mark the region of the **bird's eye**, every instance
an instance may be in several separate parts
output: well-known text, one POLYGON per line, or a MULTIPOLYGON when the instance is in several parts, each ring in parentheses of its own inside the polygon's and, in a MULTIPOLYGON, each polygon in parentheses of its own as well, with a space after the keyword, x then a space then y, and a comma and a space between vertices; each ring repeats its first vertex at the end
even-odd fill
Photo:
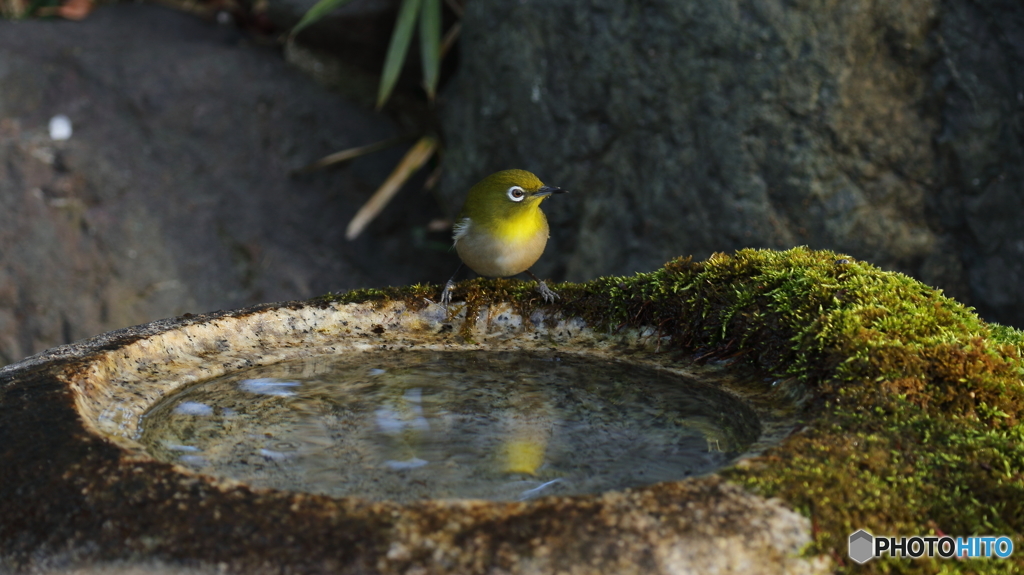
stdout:
POLYGON ((512 201, 519 202, 523 200, 525 196, 525 192, 522 187, 516 186, 512 186, 507 190, 507 195, 512 201))

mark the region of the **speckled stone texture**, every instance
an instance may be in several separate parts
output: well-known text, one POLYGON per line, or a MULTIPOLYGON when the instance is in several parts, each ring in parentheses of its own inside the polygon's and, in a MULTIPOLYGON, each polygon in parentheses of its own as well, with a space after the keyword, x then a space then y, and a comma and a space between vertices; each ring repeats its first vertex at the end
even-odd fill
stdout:
POLYGON ((384 306, 286 303, 158 322, 111 333, 51 350, 0 371, 0 571, 76 573, 399 573, 817 573, 827 568, 826 560, 798 556, 810 539, 810 522, 777 501, 757 497, 715 475, 600 495, 507 503, 465 500, 421 502, 405 505, 250 488, 235 481, 202 476, 149 457, 131 437, 139 414, 156 398, 188 384, 238 368, 322 353, 355 353, 373 349, 548 349, 621 357, 674 369, 673 354, 654 354, 651 334, 599 335, 577 321, 559 321, 539 315, 524 319, 505 309, 485 309, 473 319, 468 339, 458 335, 466 312, 450 319, 434 304, 415 311, 395 302, 384 306))

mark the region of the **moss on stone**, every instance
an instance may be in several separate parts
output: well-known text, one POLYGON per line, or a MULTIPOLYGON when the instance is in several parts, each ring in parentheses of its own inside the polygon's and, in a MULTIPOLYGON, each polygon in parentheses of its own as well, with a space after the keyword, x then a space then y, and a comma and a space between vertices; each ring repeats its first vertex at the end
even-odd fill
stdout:
MULTIPOLYGON (((983 322, 971 309, 903 274, 888 272, 841 254, 797 248, 788 251, 742 250, 733 255, 716 254, 703 263, 677 258, 655 272, 553 286, 562 297, 556 307, 563 315, 580 317, 604 329, 650 326, 671 338, 672 346, 710 357, 735 357, 773 377, 795 379, 812 393, 805 412, 808 426, 762 456, 729 469, 722 474, 762 494, 781 497, 813 520, 815 542, 808 553, 828 553, 842 570, 853 567, 846 555, 847 535, 861 527, 879 535, 1011 535, 1019 551, 1024 530, 1024 331, 983 322)), ((876 560, 856 569, 872 572, 961 572, 1000 573, 1024 569, 1024 553, 1018 552, 1008 560, 876 560)), ((480 279, 458 285, 455 296, 468 302, 470 313, 491 301, 512 302, 524 315, 543 304, 528 282, 480 279)), ((346 293, 339 302, 397 298, 407 301, 438 300, 439 286, 418 286, 346 293)))

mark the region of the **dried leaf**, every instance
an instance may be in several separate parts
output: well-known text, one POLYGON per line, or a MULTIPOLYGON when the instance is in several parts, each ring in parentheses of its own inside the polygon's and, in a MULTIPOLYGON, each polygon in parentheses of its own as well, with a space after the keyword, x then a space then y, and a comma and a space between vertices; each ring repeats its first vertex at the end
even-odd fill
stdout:
POLYGON ((327 167, 334 164, 349 160, 393 146, 407 139, 406 137, 397 137, 367 145, 348 149, 333 153, 301 168, 294 170, 293 173, 304 173, 327 167))
POLYGON ((437 218, 430 220, 426 226, 426 230, 430 232, 441 232, 450 230, 453 224, 452 220, 445 218, 437 218))
POLYGON ((454 12, 457 17, 461 19, 464 13, 464 8, 459 3, 454 0, 444 0, 450 9, 454 12))
POLYGON ((442 173, 442 166, 439 162, 435 168, 430 174, 427 178, 424 184, 424 189, 431 192, 440 180, 442 173))
POLYGON ((384 208, 408 179, 427 162, 437 149, 440 141, 433 136, 424 136, 408 151, 383 184, 360 209, 349 223, 346 232, 346 239, 351 240, 356 238, 365 228, 384 208))
POLYGON ((461 22, 455 22, 445 35, 442 41, 441 52, 440 52, 442 60, 453 46, 460 34, 461 30, 461 22))
POLYGON ((66 19, 73 20, 82 20, 90 14, 94 7, 92 0, 66 0, 57 11, 58 15, 66 19))

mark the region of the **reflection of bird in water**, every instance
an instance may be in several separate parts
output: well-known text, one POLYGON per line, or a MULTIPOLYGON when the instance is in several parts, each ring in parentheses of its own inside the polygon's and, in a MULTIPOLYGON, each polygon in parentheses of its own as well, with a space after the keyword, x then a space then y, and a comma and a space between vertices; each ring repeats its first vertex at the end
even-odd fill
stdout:
POLYGON ((410 469, 420 467, 429 463, 417 456, 417 445, 420 441, 420 434, 429 431, 430 425, 423 412, 421 387, 407 390, 399 400, 384 405, 375 411, 375 419, 380 432, 393 438, 392 447, 397 457, 385 461, 385 465, 392 469, 410 469))
POLYGON ((500 471, 507 473, 518 473, 536 475, 539 468, 543 465, 555 418, 550 401, 545 394, 535 391, 516 394, 510 400, 512 405, 501 413, 502 426, 504 430, 502 442, 498 452, 500 471))
POLYGON ((517 500, 523 501, 552 494, 553 487, 564 482, 563 478, 556 478, 546 481, 537 477, 545 461, 554 423, 554 417, 547 402, 541 401, 525 401, 502 413, 502 423, 504 430, 502 442, 498 450, 498 470, 505 474, 528 475, 532 478, 525 480, 514 480, 505 484, 505 488, 512 492, 517 500))
POLYGON ((502 471, 509 473, 522 473, 535 475, 538 468, 543 464, 547 442, 545 437, 535 433, 526 433, 519 437, 510 438, 503 444, 501 456, 503 463, 502 471))
POLYGON ((723 444, 727 450, 729 446, 728 439, 718 425, 709 418, 701 416, 692 416, 683 418, 677 420, 677 423, 681 428, 695 431, 701 435, 707 441, 707 452, 723 452, 723 444))

